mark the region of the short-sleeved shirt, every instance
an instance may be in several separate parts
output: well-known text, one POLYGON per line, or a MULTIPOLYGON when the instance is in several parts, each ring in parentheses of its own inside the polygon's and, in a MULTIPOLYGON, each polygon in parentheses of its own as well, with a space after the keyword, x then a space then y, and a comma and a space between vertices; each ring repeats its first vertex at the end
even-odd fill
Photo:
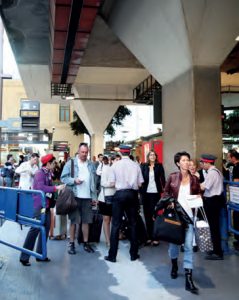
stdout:
POLYGON ((213 166, 208 169, 208 172, 204 182, 203 183, 203 184, 205 188, 204 196, 207 197, 212 197, 217 195, 221 195, 223 191, 223 176, 219 170, 214 166, 213 166))
POLYGON ((133 161, 127 157, 122 157, 122 159, 113 164, 110 175, 109 180, 111 183, 115 183, 115 186, 116 190, 130 189, 137 190, 138 190, 138 188, 144 181, 141 170, 138 164, 133 161))

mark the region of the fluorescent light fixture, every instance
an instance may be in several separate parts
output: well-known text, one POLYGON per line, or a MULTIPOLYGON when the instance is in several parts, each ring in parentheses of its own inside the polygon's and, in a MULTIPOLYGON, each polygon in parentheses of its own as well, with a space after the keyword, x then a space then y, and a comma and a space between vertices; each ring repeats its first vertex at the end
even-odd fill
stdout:
POLYGON ((64 100, 74 100, 75 98, 74 94, 72 94, 67 96, 63 95, 60 97, 64 100))
POLYGON ((76 98, 73 96, 67 96, 66 95, 65 100, 74 100, 76 98))
POLYGON ((239 41, 239 36, 237 36, 235 40, 238 41, 239 41))

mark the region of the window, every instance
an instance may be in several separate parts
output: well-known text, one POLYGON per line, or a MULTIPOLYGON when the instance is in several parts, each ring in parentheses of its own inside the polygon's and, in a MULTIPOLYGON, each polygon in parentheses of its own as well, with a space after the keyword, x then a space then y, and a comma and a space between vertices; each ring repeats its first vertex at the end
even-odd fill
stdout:
POLYGON ((60 105, 59 108, 59 121, 62 122, 70 122, 70 105, 60 105))

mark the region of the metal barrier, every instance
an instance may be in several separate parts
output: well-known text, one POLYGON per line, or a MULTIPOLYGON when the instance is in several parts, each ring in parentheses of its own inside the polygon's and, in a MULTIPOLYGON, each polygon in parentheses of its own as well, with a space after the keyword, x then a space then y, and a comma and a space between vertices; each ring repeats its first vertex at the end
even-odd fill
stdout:
POLYGON ((232 212, 235 211, 239 212, 239 182, 228 181, 224 181, 224 189, 227 201, 228 215, 228 227, 229 231, 239 235, 239 231, 234 228, 232 222, 232 212))
POLYGON ((0 219, 16 222, 22 225, 25 225, 37 228, 40 230, 42 241, 42 254, 15 245, 7 242, 0 239, 0 243, 26 253, 40 259, 45 259, 47 256, 46 240, 45 221, 45 212, 46 204, 45 195, 42 191, 30 190, 24 190, 13 188, 0 187, 0 219), (39 220, 34 217, 34 202, 33 195, 37 195, 36 194, 40 195, 42 204, 41 217, 39 220))

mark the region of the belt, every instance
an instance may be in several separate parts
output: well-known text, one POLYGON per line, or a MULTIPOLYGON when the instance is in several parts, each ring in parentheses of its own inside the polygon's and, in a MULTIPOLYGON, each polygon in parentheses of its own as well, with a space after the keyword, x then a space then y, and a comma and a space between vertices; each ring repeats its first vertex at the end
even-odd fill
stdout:
POLYGON ((115 191, 118 192, 133 192, 131 191, 137 192, 137 190, 131 189, 122 189, 115 191))

